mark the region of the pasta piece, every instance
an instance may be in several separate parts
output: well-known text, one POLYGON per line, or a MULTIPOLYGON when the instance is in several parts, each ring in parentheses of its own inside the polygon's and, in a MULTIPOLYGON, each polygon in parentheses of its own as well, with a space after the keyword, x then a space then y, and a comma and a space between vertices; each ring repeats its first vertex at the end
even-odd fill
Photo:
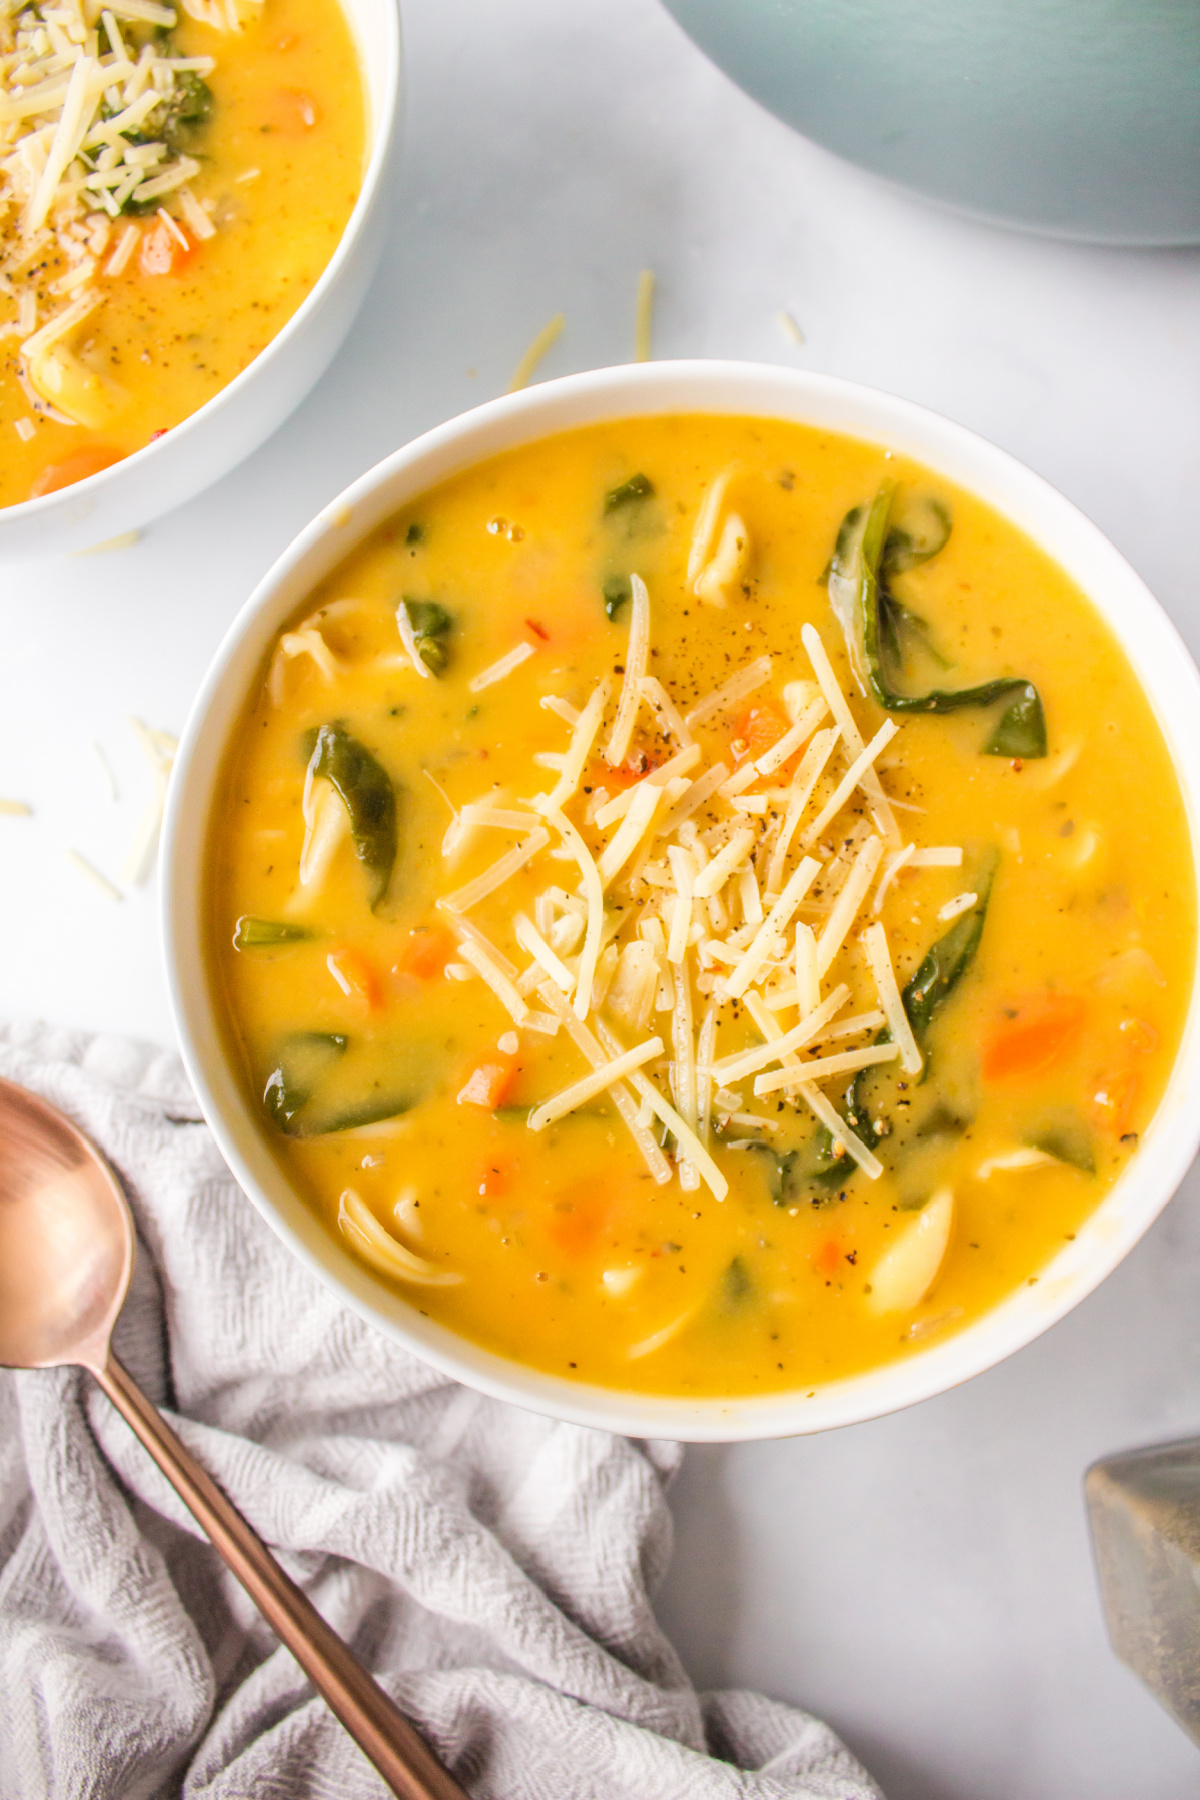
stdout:
POLYGON ((439 1269, 425 1259, 417 1256, 386 1231, 355 1190, 348 1188, 341 1194, 338 1217, 339 1227, 349 1243, 365 1258, 385 1274, 404 1281, 425 1286, 447 1286, 461 1283, 464 1276, 454 1271, 439 1269))

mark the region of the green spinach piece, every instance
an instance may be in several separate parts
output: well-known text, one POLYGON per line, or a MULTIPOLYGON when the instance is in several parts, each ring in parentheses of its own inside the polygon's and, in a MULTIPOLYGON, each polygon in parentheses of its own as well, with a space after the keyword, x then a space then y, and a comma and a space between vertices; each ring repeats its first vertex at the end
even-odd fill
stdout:
POLYGON ((755 1289, 753 1279, 743 1259, 735 1255, 722 1275, 720 1289, 720 1302, 725 1309, 736 1310, 747 1304, 753 1297, 755 1289))
POLYGON ((326 1135, 350 1130, 396 1117, 411 1109, 416 1102, 412 1095, 393 1092, 380 1094, 373 1099, 366 1099, 340 1110, 316 1115, 311 1123, 301 1135, 326 1135))
MULTIPOLYGON (((983 931, 999 854, 992 849, 982 861, 974 877, 975 904, 957 918, 941 938, 934 943, 903 991, 902 1000, 917 1040, 922 1042, 937 1014, 967 971, 977 952, 983 931)), ((879 1037, 878 1042, 890 1041, 890 1035, 879 1037)))
POLYGON ((892 573, 934 556, 948 538, 931 535, 918 542, 906 531, 893 538, 891 565, 886 557, 896 482, 884 481, 870 506, 851 509, 840 526, 828 576, 829 599, 845 636, 851 664, 860 686, 888 712, 944 714, 961 709, 989 707, 1007 698, 1009 702, 982 753, 1035 760, 1048 754, 1044 710, 1037 688, 1022 677, 1003 677, 966 689, 934 689, 919 695, 902 693, 896 685, 901 629, 906 621, 924 626, 897 603, 889 588, 892 573))
POLYGON ((383 1090, 346 1099, 330 1098, 328 1089, 340 1085, 335 1077, 350 1042, 344 1034, 312 1031, 290 1034, 280 1045, 277 1062, 267 1079, 263 1095, 264 1108, 280 1130, 290 1137, 309 1137, 350 1130, 396 1116, 408 1110, 416 1102, 413 1093, 383 1090))
POLYGON ((1096 1167, 1092 1135, 1082 1118, 1073 1113, 1058 1115, 1025 1136, 1027 1144, 1085 1173, 1094 1175, 1096 1167))
MULTIPOLYGON (((900 996, 915 1036, 922 1047, 936 1017, 968 971, 981 941, 998 860, 998 851, 991 849, 981 858, 972 884, 977 898, 973 908, 959 916, 941 938, 935 941, 900 996)), ((869 1149, 875 1150, 882 1136, 875 1128, 865 1093, 870 1071, 864 1070, 855 1075, 844 1093, 847 1124, 869 1149)), ((831 1136, 824 1129, 816 1134, 817 1142, 831 1158, 831 1164, 849 1177, 854 1165, 849 1157, 833 1158, 831 1136)), ((877 1045, 891 1042, 891 1030, 884 1026, 874 1040, 877 1045)), ((938 1116, 936 1107, 930 1121, 938 1116)))
POLYGON ((276 1124, 289 1135, 305 1135, 297 1122, 299 1114, 308 1103, 320 1079, 345 1055, 348 1039, 343 1034, 315 1032, 292 1033, 281 1045, 276 1066, 268 1076, 263 1093, 263 1106, 276 1124))
POLYGON ((615 622, 622 607, 631 599, 632 589, 630 577, 626 575, 614 575, 605 579, 603 586, 604 611, 609 620, 615 622))
POLYGON ((652 482, 644 473, 638 472, 623 483, 606 493, 604 500, 603 512, 606 517, 614 512, 630 505, 653 497, 656 491, 652 482))
POLYGON ((313 935, 307 928, 293 923, 259 918, 244 914, 236 922, 232 944, 239 952, 291 944, 309 939, 313 935))
POLYGON ((453 626, 452 615, 437 601, 411 599, 406 597, 400 601, 413 635, 415 649, 426 667, 435 675, 443 673, 449 662, 449 649, 446 640, 453 626))
POLYGON ((320 727, 308 766, 311 777, 328 779, 347 809, 355 853, 368 876, 371 908, 376 911, 386 894, 396 858, 398 839, 396 795, 390 777, 372 753, 339 722, 320 727))

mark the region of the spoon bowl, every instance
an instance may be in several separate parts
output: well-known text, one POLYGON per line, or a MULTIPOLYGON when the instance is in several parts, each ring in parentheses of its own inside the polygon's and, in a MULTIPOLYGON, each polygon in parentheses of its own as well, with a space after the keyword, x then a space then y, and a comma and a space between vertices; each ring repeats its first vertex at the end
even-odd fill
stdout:
POLYGON ((0 1365, 29 1368, 76 1364, 98 1373, 107 1360, 110 1334, 127 1292, 135 1255, 132 1219, 116 1177, 83 1134, 56 1109, 25 1090, 0 1079, 0 1365))
POLYGON ((135 1252, 134 1224, 117 1176, 87 1138, 51 1104, 0 1078, 0 1366, 30 1369, 76 1364, 91 1372, 184 1501, 239 1581, 390 1787, 403 1800, 467 1800, 462 1790, 438 1762, 423 1739, 278 1564, 272 1554, 111 1353, 110 1336, 130 1284, 135 1252))

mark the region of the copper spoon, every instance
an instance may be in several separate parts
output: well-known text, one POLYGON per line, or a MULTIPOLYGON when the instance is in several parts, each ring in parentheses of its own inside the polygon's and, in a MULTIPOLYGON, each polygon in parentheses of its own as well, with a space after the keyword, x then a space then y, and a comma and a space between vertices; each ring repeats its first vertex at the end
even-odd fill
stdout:
POLYGON ((463 1791, 437 1761, 427 1744, 274 1559, 271 1553, 132 1380, 110 1350, 110 1335, 128 1289, 135 1253, 132 1221, 117 1178, 88 1140, 56 1109, 32 1094, 0 1078, 0 1365, 26 1369, 78 1364, 90 1371, 176 1490, 255 1604, 391 1789, 402 1800, 468 1800, 463 1791))

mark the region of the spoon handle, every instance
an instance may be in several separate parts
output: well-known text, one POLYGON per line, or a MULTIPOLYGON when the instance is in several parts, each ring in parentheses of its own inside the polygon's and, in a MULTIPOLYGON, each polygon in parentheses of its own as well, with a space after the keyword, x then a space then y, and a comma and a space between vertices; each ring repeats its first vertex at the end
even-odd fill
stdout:
POLYGON ((184 1501, 221 1556, 330 1707, 400 1800, 468 1800, 463 1790, 441 1766, 421 1736, 276 1561, 267 1548, 110 1352, 105 1366, 91 1369, 106 1393, 184 1501))

